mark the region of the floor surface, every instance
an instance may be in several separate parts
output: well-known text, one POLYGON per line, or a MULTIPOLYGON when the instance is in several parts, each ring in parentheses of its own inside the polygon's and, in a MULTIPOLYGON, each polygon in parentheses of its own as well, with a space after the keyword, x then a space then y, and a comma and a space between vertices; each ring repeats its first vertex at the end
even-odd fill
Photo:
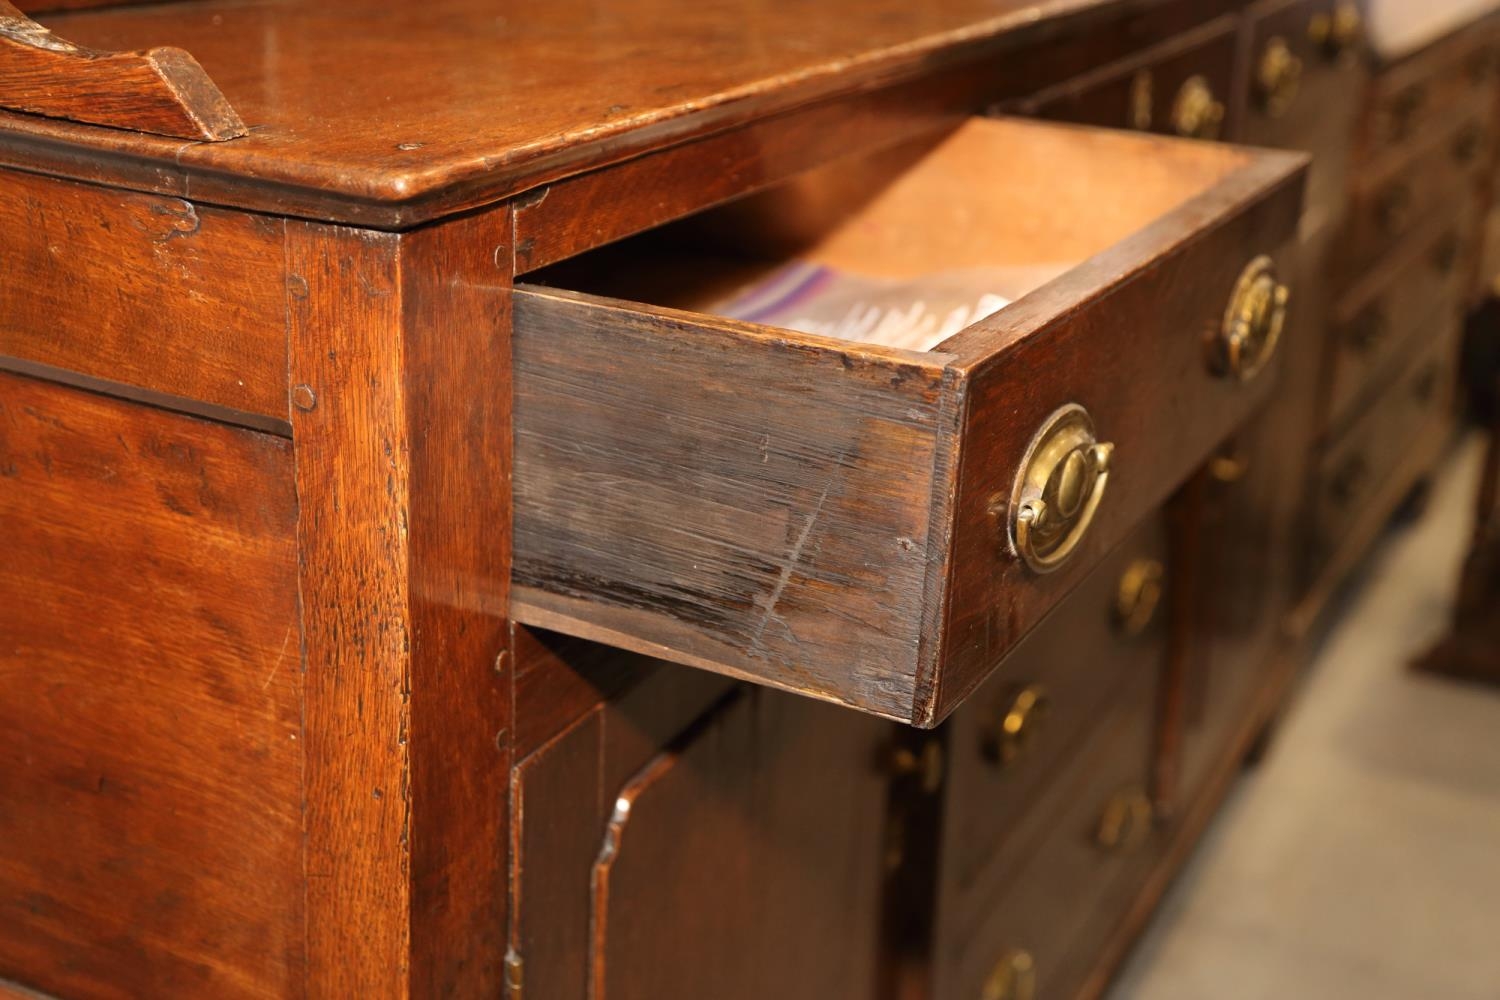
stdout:
POLYGON ((1109 1000, 1259 1000, 1263 998, 1500 1000, 1500 690, 1424 677, 1405 667, 1443 628, 1469 526, 1481 448, 1473 439, 1442 472, 1422 519, 1392 532, 1357 580, 1264 759, 1239 782, 1123 971, 1109 1000))

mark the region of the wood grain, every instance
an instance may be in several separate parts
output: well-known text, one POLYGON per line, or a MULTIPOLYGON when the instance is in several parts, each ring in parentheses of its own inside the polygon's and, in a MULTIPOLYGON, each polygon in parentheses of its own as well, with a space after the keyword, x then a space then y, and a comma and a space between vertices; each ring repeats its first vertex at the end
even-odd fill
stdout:
POLYGON ((155 48, 138 52, 110 52, 88 49, 59 38, 5 0, 0 0, 0 107, 34 114, 187 139, 220 141, 245 135, 248 129, 189 52, 173 48, 155 48))
POLYGON ((207 404, 237 414, 248 414, 284 422, 288 416, 286 320, 281 220, 216 209, 173 198, 138 194, 7 171, 0 173, 0 226, 7 235, 0 250, 5 279, 0 289, 0 368, 20 361, 44 364, 106 383, 119 383, 178 398, 180 405, 207 404))
POLYGON ((119 997, 182 995, 265 997, 300 995, 304 949, 301 888, 302 719, 290 444, 286 441, 0 373, 0 657, 0 844, 0 976, 60 996, 119 997))
POLYGON ((523 622, 629 645, 649 654, 669 645, 678 659, 903 717, 910 714, 929 535, 928 501, 942 396, 942 369, 917 357, 877 357, 721 323, 558 292, 527 290, 516 294, 516 617, 523 622))
POLYGON ((288 228, 294 395, 303 619, 307 662, 307 832, 309 994, 396 997, 494 996, 499 990, 504 950, 505 784, 511 725, 506 589, 508 582, 507 275, 495 262, 508 260, 509 217, 500 212, 401 237, 302 224, 288 228), (492 373, 483 387, 470 381, 476 372, 492 373))

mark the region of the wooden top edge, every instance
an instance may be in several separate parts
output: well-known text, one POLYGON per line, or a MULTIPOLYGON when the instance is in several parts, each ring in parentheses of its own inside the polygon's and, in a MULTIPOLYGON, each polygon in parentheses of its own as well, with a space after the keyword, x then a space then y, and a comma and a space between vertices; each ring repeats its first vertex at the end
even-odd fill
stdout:
POLYGON ((482 0, 435 0, 416 12, 363 0, 205 0, 199 3, 58 14, 44 20, 77 43, 119 51, 171 45, 191 52, 249 126, 249 134, 228 142, 198 143, 14 114, 0 115, 0 162, 30 170, 189 197, 201 203, 399 230, 493 203, 553 181, 843 94, 878 87, 1016 45, 1106 11, 1150 7, 1155 0, 946 0, 920 5, 881 0, 852 7, 775 10, 729 1, 649 0, 622 25, 592 6, 530 4, 508 21, 482 0), (698 53, 705 31, 732 51, 698 53))

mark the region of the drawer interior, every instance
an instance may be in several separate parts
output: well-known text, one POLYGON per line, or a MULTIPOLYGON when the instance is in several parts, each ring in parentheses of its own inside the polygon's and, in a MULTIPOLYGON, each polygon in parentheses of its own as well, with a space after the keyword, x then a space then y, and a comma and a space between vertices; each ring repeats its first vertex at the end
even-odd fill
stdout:
POLYGON ((974 119, 939 137, 825 165, 778 187, 524 276, 514 291, 515 419, 515 546, 512 614, 516 620, 856 707, 886 717, 933 726, 949 712, 1271 391, 1275 366, 1256 379, 1225 378, 1208 356, 1248 262, 1269 261, 1289 246, 1299 212, 1305 157, 1083 127, 1004 119, 974 119), (1096 422, 1116 465, 1066 560, 1040 569, 1015 542, 1016 485, 1037 432, 1059 413, 1082 411, 1096 422), (781 280, 811 276, 857 290, 832 317, 878 302, 913 323, 796 326, 796 314, 743 308, 781 280))
POLYGON ((773 188, 530 274, 527 282, 877 345, 923 351, 939 347, 945 337, 906 336, 888 329, 830 329, 827 322, 779 323, 764 316, 800 318, 798 305, 818 316, 818 295, 833 292, 839 304, 879 305, 893 311, 945 302, 935 327, 957 333, 953 313, 976 322, 1002 303, 1012 303, 1152 224, 1247 163, 1246 152, 1229 146, 1204 146, 1185 156, 1172 144, 1096 130, 973 118, 957 130, 868 156, 837 161, 773 188), (1124 157, 1114 147, 1123 140, 1140 147, 1124 157), (844 275, 855 279, 852 293, 838 282, 844 275))

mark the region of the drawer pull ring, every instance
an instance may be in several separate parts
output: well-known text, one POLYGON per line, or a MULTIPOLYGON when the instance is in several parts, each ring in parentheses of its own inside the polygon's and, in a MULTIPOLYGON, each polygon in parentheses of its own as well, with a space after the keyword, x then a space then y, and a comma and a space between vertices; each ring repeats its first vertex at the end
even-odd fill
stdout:
POLYGON ((1347 61, 1357 54, 1356 50, 1363 37, 1363 20, 1357 5, 1349 0, 1339 3, 1331 14, 1322 13, 1316 14, 1309 20, 1308 38, 1315 45, 1319 47, 1330 60, 1347 61))
POLYGON ((1032 439, 1016 479, 1009 507, 1011 541, 1014 551, 1034 572, 1049 573, 1063 564, 1077 548, 1096 515, 1108 481, 1113 445, 1096 440, 1092 419, 1082 406, 1069 404, 1052 413, 1032 439))
POLYGON ((1038 685, 1031 684, 1016 690, 1003 700, 991 724, 986 728, 982 750, 987 758, 1002 768, 1009 767, 1024 755, 1035 739, 1038 728, 1042 725, 1050 708, 1050 699, 1045 689, 1038 685))
POLYGON ((1301 59, 1294 54, 1285 39, 1279 36, 1268 39, 1257 70, 1258 91, 1262 108, 1270 117, 1279 118, 1286 114, 1300 91, 1303 66, 1301 59))
POLYGON ((1107 803, 1096 831, 1095 840, 1099 847, 1111 853, 1124 853, 1135 850, 1144 843, 1151 829, 1154 811, 1150 801, 1139 788, 1129 788, 1116 793, 1107 803))
POLYGON ((1231 295, 1216 346, 1213 367, 1220 373, 1234 376, 1241 381, 1248 381, 1262 370, 1274 354, 1280 340, 1285 321, 1289 292, 1286 286, 1277 280, 1274 265, 1269 257, 1259 256, 1250 262, 1241 274, 1231 295))
POLYGON ((1012 949, 1003 954, 985 981, 981 991, 981 1000, 1034 1000, 1036 993, 1036 970, 1033 955, 1022 949, 1012 949))
POLYGON ((1160 561, 1149 558, 1138 558, 1130 563, 1120 579, 1117 590, 1115 612, 1116 621, 1121 632, 1128 637, 1141 636, 1154 620, 1164 592, 1165 568, 1160 561))
POLYGON ((1213 140, 1219 136, 1225 112, 1225 105, 1216 99, 1208 81, 1203 75, 1195 75, 1188 78, 1180 87, 1175 100, 1172 113, 1172 124, 1177 134, 1187 138, 1213 140))

